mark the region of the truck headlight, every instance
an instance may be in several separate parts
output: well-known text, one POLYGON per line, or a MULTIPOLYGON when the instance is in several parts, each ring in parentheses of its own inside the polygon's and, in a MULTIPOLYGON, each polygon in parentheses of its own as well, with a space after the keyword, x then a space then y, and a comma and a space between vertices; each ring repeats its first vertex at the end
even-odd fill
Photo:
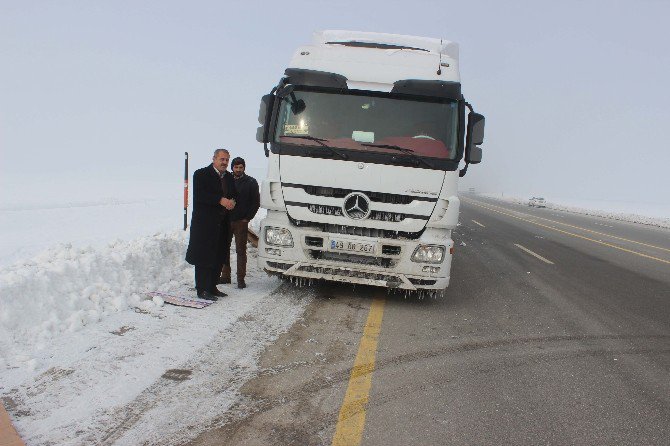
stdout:
POLYGON ((419 245, 415 250, 411 258, 412 261, 420 263, 441 263, 444 259, 445 251, 445 247, 440 245, 419 245))
POLYGON ((289 247, 293 247, 293 239, 291 234, 289 230, 284 228, 266 227, 265 230, 265 240, 267 244, 272 245, 289 247))

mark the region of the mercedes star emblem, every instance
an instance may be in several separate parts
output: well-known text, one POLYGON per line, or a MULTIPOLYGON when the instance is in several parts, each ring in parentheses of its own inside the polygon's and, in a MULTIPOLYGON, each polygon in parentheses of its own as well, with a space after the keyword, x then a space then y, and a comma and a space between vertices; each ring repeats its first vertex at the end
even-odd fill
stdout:
POLYGON ((367 218, 371 212, 370 205, 370 201, 368 197, 361 193, 355 192, 346 196, 344 200, 343 209, 344 214, 350 218, 358 220, 367 218))

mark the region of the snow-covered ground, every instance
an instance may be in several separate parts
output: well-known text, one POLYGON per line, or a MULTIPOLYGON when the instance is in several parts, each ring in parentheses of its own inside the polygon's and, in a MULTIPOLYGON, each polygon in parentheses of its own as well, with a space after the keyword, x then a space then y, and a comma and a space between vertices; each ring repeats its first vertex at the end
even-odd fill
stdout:
MULTIPOLYGON (((661 227, 670 228, 670 204, 620 201, 616 200, 601 200, 549 197, 545 197, 547 207, 558 210, 575 213, 594 216, 616 220, 661 227)), ((531 197, 514 196, 491 193, 483 193, 479 195, 487 197, 519 204, 527 205, 531 197)))
MULTIPOLYGON (((183 261, 188 234, 178 229, 183 217, 172 201, 123 202, 108 200, 100 202, 44 207, 5 208, 0 211, 0 229, 3 234, 0 259, 0 395, 20 434, 30 444, 172 444, 196 435, 200 431, 216 424, 238 397, 239 388, 257 372, 256 360, 265 346, 294 323, 310 300, 310 290, 290 288, 260 272, 255 265, 255 249, 249 248, 248 289, 240 290, 233 286, 219 286, 230 295, 203 309, 170 306, 145 294, 152 290, 192 296, 193 268, 183 261)), ((263 212, 251 224, 258 225, 263 212)))
MULTIPOLYGON (((110 200, 29 206, 0 205, 0 397, 27 444, 174 444, 225 421, 226 410, 239 399, 239 388, 258 372, 257 359, 264 347, 299 319, 312 297, 308 288, 297 289, 267 276, 255 267, 255 250, 250 248, 248 288, 243 290, 230 286, 220 286, 229 296, 202 310, 171 306, 145 295, 150 291, 192 295, 193 268, 183 261, 188 234, 179 229, 183 219, 178 199, 161 198, 132 201, 110 200)), ((552 207, 616 218, 622 216, 610 210, 578 209, 550 200, 552 207)), ((622 219, 670 226, 669 218, 633 216, 622 219)), ((263 215, 262 210, 252 224, 257 227, 263 215)), ((510 200, 526 204, 526 199, 505 197, 510 200)))

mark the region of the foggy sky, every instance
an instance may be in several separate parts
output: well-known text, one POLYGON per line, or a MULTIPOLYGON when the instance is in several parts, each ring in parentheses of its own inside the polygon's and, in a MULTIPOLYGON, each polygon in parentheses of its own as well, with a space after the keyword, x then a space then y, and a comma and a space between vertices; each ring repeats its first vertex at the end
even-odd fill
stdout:
POLYGON ((314 30, 342 29, 415 35, 448 39, 459 43, 463 95, 487 118, 483 163, 470 169, 460 186, 484 192, 670 203, 670 148, 665 130, 670 126, 670 32, 667 25, 670 3, 661 1, 598 2, 294 1, 277 3, 198 1, 185 2, 87 1, 32 2, 0 0, 0 203, 82 200, 112 197, 121 199, 181 196, 184 151, 191 152, 191 170, 209 163, 213 149, 223 146, 246 158, 248 166, 258 173, 266 166, 262 145, 255 141, 259 100, 277 83, 296 46, 310 42, 314 30))

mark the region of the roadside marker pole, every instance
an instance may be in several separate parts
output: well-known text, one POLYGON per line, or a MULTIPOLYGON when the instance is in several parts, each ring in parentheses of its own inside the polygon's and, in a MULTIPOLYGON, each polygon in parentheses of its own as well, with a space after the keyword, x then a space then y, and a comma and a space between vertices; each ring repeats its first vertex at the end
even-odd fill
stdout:
POLYGON ((184 203, 183 226, 183 230, 186 231, 187 227, 187 218, 188 196, 188 152, 185 152, 185 160, 184 183, 184 203))

